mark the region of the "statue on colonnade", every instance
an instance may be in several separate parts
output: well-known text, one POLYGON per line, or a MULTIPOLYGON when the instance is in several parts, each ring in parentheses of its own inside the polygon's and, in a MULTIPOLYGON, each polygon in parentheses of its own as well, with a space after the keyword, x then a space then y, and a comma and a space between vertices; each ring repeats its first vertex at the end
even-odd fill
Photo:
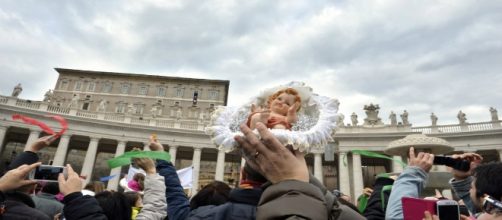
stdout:
POLYGON ((358 122, 358 118, 357 113, 356 115, 354 111, 351 116, 352 127, 353 126, 357 126, 358 122))
POLYGON ((408 113, 407 110, 404 110, 403 114, 400 115, 400 116, 402 120, 402 124, 405 125, 409 125, 408 117, 408 113))
POLYGON ((53 94, 52 90, 50 89, 44 94, 44 98, 43 101, 46 102, 50 102, 52 99, 54 95, 53 94))
POLYGON ((459 124, 463 125, 467 123, 466 120, 467 120, 466 115, 465 113, 464 113, 460 110, 458 114, 457 115, 458 121, 459 119, 459 124))
POLYGON ((14 88, 11 96, 13 97, 17 97, 19 96, 23 89, 22 88, 21 83, 18 83, 14 88))
POLYGON ((338 113, 337 123, 336 121, 337 127, 344 127, 344 115, 340 113, 339 115, 338 113))
POLYGON ((496 121, 500 120, 498 118, 498 113, 496 109, 492 107, 491 106, 489 110, 491 114, 491 119, 492 121, 496 121))
POLYGON ((430 119, 431 117, 432 126, 437 126, 438 117, 433 113, 431 113, 430 119))
POLYGON ((379 111, 379 106, 378 104, 374 105, 372 102, 370 105, 365 105, 363 109, 365 112, 367 116, 364 120, 364 125, 383 125, 381 118, 378 117, 379 111))
POLYGON ((389 118, 391 122, 391 124, 390 122, 391 126, 396 126, 397 124, 397 119, 396 115, 392 110, 389 116, 389 118))

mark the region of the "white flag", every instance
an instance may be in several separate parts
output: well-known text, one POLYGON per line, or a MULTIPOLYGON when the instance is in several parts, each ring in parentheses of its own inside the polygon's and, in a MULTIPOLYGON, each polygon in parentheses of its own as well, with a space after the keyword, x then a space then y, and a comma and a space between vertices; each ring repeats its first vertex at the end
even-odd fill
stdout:
POLYGON ((194 167, 190 166, 179 170, 177 170, 177 174, 180 180, 181 186, 185 189, 192 188, 193 176, 193 168, 194 167))

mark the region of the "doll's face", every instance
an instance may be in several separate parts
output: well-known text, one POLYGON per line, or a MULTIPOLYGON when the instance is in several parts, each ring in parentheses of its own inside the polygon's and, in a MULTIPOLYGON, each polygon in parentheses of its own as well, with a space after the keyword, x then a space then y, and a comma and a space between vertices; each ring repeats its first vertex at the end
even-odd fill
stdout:
POLYGON ((295 96, 287 93, 282 93, 275 99, 271 102, 270 109, 272 112, 280 114, 285 116, 287 114, 288 110, 295 102, 295 96))

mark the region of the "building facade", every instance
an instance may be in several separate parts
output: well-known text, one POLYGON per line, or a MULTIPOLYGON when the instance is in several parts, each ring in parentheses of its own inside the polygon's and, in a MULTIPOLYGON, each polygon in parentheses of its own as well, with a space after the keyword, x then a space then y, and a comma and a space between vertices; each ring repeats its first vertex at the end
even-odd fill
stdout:
MULTIPOLYGON (((229 81, 197 79, 65 69, 56 68, 59 76, 53 92, 47 92, 43 101, 35 101, 22 99, 15 96, 0 96, 0 169, 4 170, 10 161, 27 146, 42 135, 39 128, 12 120, 12 114, 22 114, 45 122, 56 129, 59 125, 43 116, 50 114, 58 114, 63 116, 69 121, 69 130, 57 141, 39 153, 42 162, 46 164, 63 165, 68 163, 89 180, 97 180, 101 177, 113 175, 119 176, 127 171, 125 167, 110 170, 105 161, 137 147, 145 146, 151 134, 155 134, 170 154, 177 170, 192 165, 194 169, 194 190, 213 180, 226 181, 232 185, 238 182, 240 168, 243 162, 238 152, 227 153, 217 150, 204 130, 214 106, 227 104, 229 81)), ((321 150, 315 151, 305 157, 312 173, 330 189, 339 189, 346 194, 355 196, 359 195, 365 186, 371 186, 376 174, 384 172, 399 172, 403 168, 387 160, 370 158, 350 153, 354 149, 383 152, 388 143, 414 133, 422 133, 447 140, 455 147, 455 152, 476 152, 482 154, 486 161, 500 161, 502 157, 502 128, 497 116, 486 122, 445 125, 435 125, 420 127, 414 127, 407 122, 407 116, 398 124, 394 117, 388 124, 381 121, 374 106, 365 106, 367 117, 362 125, 357 125, 357 118, 351 125, 345 125, 342 118, 334 135, 334 141, 321 150)), ((118 177, 108 181, 108 189, 118 189, 118 177)))

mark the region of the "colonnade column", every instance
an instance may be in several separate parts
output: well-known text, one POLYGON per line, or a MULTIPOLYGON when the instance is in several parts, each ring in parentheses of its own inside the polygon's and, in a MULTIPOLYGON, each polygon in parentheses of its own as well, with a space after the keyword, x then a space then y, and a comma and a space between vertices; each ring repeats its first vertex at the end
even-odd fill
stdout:
POLYGON ((99 138, 93 137, 91 137, 89 145, 86 154, 84 162, 82 168, 81 175, 87 177, 85 181, 84 182, 84 186, 90 181, 92 177, 92 173, 96 157, 99 140, 99 138))
POLYGON ((173 165, 175 165, 176 159, 177 146, 169 146, 169 153, 171 157, 171 161, 173 165))
POLYGON ((28 150, 33 142, 34 142, 39 138, 41 131, 39 130, 31 130, 27 141, 25 146, 24 151, 28 150))
POLYGON ((58 146, 56 150, 53 162, 53 165, 58 166, 63 166, 67 155, 68 147, 70 139, 71 136, 68 134, 63 134, 60 138, 58 146))
POLYGON ((217 159, 215 176, 215 180, 222 181, 223 181, 224 177, 225 159, 225 151, 222 149, 221 148, 218 152, 217 159))
POLYGON ((361 156, 358 154, 354 154, 353 152, 352 156, 353 174, 353 183, 354 191, 353 200, 355 201, 359 195, 360 193, 361 195, 364 185, 363 180, 362 169, 361 156))
POLYGON ((323 182, 323 178, 322 161, 322 153, 317 152, 315 153, 314 154, 314 175, 322 184, 323 182))
POLYGON ((1 126, 0 127, 0 153, 1 153, 3 149, 3 145, 5 137, 7 131, 7 127, 1 126))
MULTIPOLYGON (((401 164, 395 161, 392 161, 392 172, 397 173, 401 173, 403 170, 403 168, 401 164)), ((405 162, 403 161, 401 156, 393 156, 391 157, 395 160, 399 160, 405 162)))
MULTIPOLYGON (((118 185, 121 178, 121 168, 123 167, 115 167, 117 168, 113 168, 110 173, 110 176, 117 175, 108 181, 107 189, 109 190, 113 190, 117 191, 118 189, 118 185)), ((117 157, 123 154, 124 154, 126 146, 126 141, 120 140, 119 139, 116 150, 115 157, 117 157)))
POLYGON ((199 179, 200 165, 202 148, 200 147, 194 147, 193 159, 192 160, 193 165, 192 192, 192 196, 195 195, 198 190, 199 183, 199 179))
POLYGON ((347 162, 346 163, 347 157, 347 152, 343 152, 341 151, 339 152, 338 165, 339 171, 338 173, 339 187, 338 187, 341 192, 345 194, 350 196, 351 194, 350 187, 349 170, 347 162))

